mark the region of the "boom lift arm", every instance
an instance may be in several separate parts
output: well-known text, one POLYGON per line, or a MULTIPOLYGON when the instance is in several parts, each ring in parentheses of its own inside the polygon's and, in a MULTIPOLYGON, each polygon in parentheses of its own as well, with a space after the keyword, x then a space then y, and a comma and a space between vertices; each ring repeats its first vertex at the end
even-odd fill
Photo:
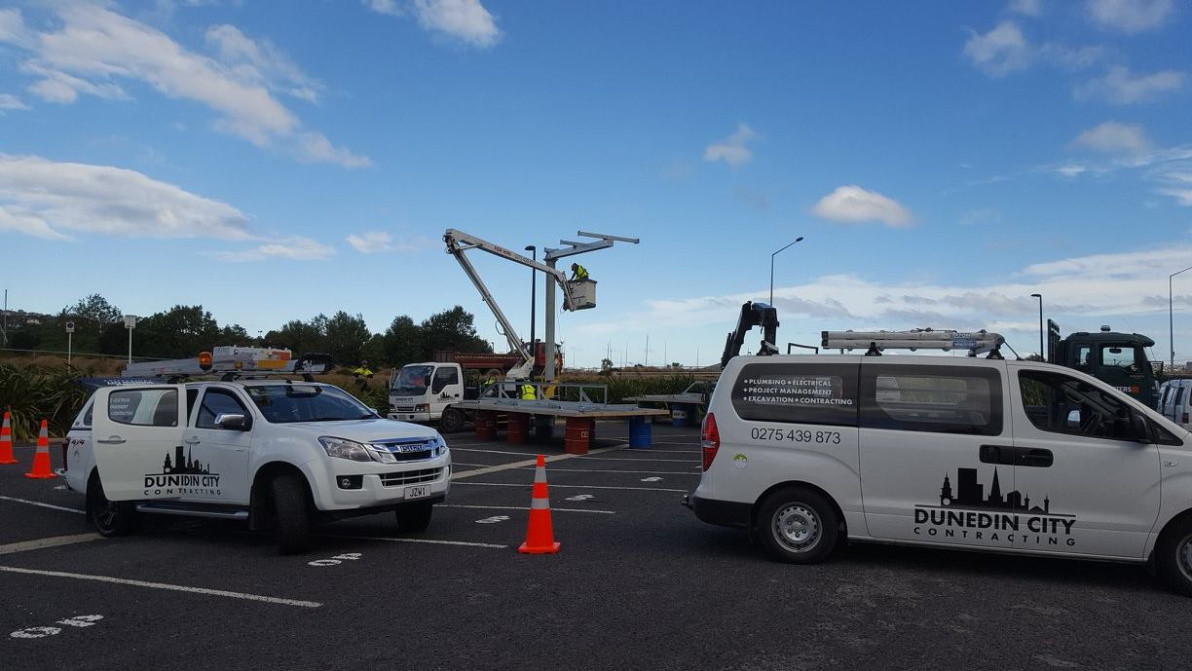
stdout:
POLYGON ((780 352, 775 345, 776 335, 776 330, 779 325, 776 308, 764 303, 745 302, 742 307, 738 323, 736 329, 727 335, 725 347, 721 362, 721 368, 725 367, 731 359, 739 354, 746 335, 753 326, 761 326, 763 330, 763 338, 758 351, 758 355, 772 355, 780 352))

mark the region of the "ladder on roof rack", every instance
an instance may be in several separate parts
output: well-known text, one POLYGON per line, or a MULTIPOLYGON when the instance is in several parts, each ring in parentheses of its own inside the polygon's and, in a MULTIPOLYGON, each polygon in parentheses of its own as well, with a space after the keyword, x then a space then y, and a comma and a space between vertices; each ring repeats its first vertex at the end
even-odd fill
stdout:
POLYGON ((1002 358, 999 349, 1005 342, 1003 336, 983 330, 972 332, 964 332, 953 330, 936 330, 928 328, 905 331, 822 331, 822 347, 826 349, 851 350, 865 348, 867 356, 879 356, 885 349, 930 350, 950 351, 955 350, 967 350, 971 357, 980 353, 989 352, 988 358, 1002 358))

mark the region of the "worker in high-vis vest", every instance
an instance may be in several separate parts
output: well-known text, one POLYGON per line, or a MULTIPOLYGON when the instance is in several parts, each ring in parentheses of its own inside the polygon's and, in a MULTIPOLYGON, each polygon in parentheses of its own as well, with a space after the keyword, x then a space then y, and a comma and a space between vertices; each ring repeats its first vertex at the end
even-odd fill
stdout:
POLYGON ((589 274, 586 268, 576 262, 571 265, 572 275, 571 280, 589 280, 589 274))
POLYGON ((536 394, 533 385, 528 383, 524 383, 519 386, 520 392, 520 396, 522 400, 536 400, 536 394))

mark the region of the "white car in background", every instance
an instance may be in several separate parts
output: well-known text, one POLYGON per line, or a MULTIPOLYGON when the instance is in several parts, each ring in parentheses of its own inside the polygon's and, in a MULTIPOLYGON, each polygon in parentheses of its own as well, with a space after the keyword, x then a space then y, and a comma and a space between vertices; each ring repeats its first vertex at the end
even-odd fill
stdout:
POLYGON ((79 414, 65 440, 61 473, 71 489, 86 494, 86 513, 105 537, 130 533, 139 514, 167 514, 246 520, 253 529, 275 528, 282 553, 300 552, 309 546, 312 523, 393 510, 400 532, 423 532, 429 525, 434 504, 443 501, 450 487, 451 464, 449 450, 441 435, 432 428, 384 419, 347 393, 331 385, 264 379, 244 381, 130 385, 97 389, 79 414))

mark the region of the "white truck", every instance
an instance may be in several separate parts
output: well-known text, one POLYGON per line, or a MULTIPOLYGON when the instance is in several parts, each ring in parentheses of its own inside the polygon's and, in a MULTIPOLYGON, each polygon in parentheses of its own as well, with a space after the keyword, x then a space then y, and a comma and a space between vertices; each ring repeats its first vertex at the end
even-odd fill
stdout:
POLYGON ((86 514, 103 536, 131 533, 141 514, 171 514, 247 521, 252 529, 276 529, 281 553, 301 552, 309 546, 312 523, 377 512, 394 512, 400 532, 420 533, 428 527, 434 504, 444 500, 450 487, 451 459, 447 444, 435 429, 381 418, 350 395, 331 385, 275 379, 129 385, 98 388, 76 418, 63 445, 63 468, 58 471, 72 490, 86 494, 86 514))
POLYGON ((466 389, 463 368, 457 363, 424 362, 405 365, 393 378, 390 388, 390 398, 391 410, 387 417, 394 420, 424 423, 437 422, 444 433, 462 430, 468 417, 465 411, 450 406, 460 401, 477 397, 477 388, 466 389))

